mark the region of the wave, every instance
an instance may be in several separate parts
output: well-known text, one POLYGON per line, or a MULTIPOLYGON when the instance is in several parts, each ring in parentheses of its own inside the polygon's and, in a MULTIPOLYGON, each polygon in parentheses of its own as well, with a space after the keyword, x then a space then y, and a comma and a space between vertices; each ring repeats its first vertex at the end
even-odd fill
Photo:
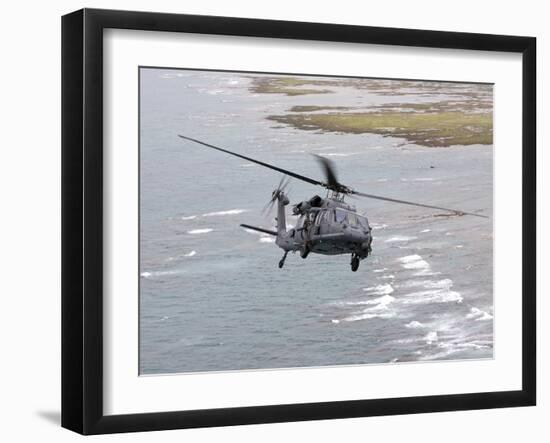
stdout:
POLYGON ((438 289, 434 290, 419 291, 407 294, 403 297, 407 297, 403 301, 404 304, 416 304, 439 303, 446 303, 451 302, 462 303, 463 299, 460 293, 446 289, 438 289))
POLYGON ((171 262, 170 261, 178 260, 179 258, 186 257, 192 257, 198 253, 194 250, 193 250, 188 253, 173 257, 167 257, 169 258, 165 261, 171 262))
POLYGON ((405 242, 417 239, 417 237, 411 236, 395 236, 385 240, 385 243, 400 242, 405 242))
POLYGON ((364 304, 373 305, 374 306, 366 308, 361 311, 343 319, 342 321, 351 322, 368 319, 377 318, 388 319, 396 317, 397 314, 395 310, 391 309, 390 306, 395 300, 395 298, 389 295, 385 295, 376 299, 365 301, 364 304))
POLYGON ((424 338, 426 344, 430 345, 438 341, 438 335, 436 331, 430 331, 424 338))
POLYGON ((471 307, 470 311, 471 312, 466 315, 466 318, 470 319, 474 319, 477 321, 482 321, 491 320, 493 319, 493 315, 492 315, 487 312, 475 307, 471 307))
POLYGON ((450 289, 453 285, 453 281, 450 279, 443 279, 441 280, 413 280, 401 285, 401 287, 409 287, 407 288, 416 287, 421 287, 427 289, 450 289))
POLYGON ((424 260, 421 256, 415 254, 399 258, 398 260, 401 264, 404 269, 414 270, 418 271, 413 274, 416 276, 424 276, 441 274, 438 272, 432 272, 430 264, 424 260))
POLYGON ((232 209, 230 210, 229 210, 213 212, 202 214, 203 217, 221 216, 228 215, 235 215, 239 214, 250 211, 246 209, 232 209))
POLYGON ((388 284, 383 284, 371 287, 365 288, 362 290, 370 293, 373 295, 385 295, 390 294, 394 292, 394 289, 391 284, 387 283, 388 284))
POLYGON ((209 228, 206 228, 202 229, 196 229, 188 231, 187 232, 188 234, 195 235, 208 233, 213 231, 213 229, 209 228))
POLYGON ((357 153, 320 153, 317 155, 325 157, 347 157, 359 154, 357 153))
POLYGON ((273 237, 260 237, 259 242, 264 243, 273 243, 275 242, 275 238, 273 237))
POLYGON ((147 279, 157 277, 169 275, 174 275, 179 273, 182 271, 173 270, 169 270, 171 271, 145 271, 140 274, 140 276, 147 279))
POLYGON ((451 279, 444 279, 440 280, 414 280, 399 286, 402 288, 421 288, 422 290, 409 293, 404 295, 403 303, 408 304, 442 303, 453 302, 460 303, 464 300, 460 293, 452 290, 453 282, 451 279))
POLYGON ((473 341, 475 342, 464 342, 460 343, 454 342, 441 342, 437 343, 437 349, 440 351, 429 355, 427 355, 422 357, 421 360, 433 360, 442 359, 459 352, 468 351, 480 351, 492 349, 492 345, 486 344, 480 344, 480 342, 473 341))
POLYGON ((192 216, 183 216, 182 215, 181 220, 191 220, 196 218, 198 216, 194 215, 190 215, 192 216))
POLYGON ((426 326, 420 322, 414 320, 406 324, 405 325, 406 328, 414 329, 418 329, 425 328, 426 326))

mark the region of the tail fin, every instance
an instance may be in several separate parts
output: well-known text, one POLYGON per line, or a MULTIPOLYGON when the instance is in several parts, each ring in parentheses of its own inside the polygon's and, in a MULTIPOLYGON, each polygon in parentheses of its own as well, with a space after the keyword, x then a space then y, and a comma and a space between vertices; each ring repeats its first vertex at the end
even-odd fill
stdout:
POLYGON ((278 208, 277 215, 277 233, 282 234, 286 233, 286 219, 285 206, 288 205, 289 201, 288 197, 281 191, 277 198, 277 204, 278 208))

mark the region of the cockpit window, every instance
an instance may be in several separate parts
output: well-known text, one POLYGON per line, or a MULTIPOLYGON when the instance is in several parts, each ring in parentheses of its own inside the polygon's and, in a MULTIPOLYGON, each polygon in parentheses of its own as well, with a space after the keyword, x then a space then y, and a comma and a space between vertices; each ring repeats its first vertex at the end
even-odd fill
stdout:
POLYGON ((365 217, 357 216, 358 221, 361 227, 366 228, 368 228, 368 223, 366 218, 365 217))
POLYGON ((356 215, 357 214, 352 213, 348 213, 348 220, 350 225, 353 226, 357 226, 358 224, 358 219, 356 215))
POLYGON ((335 211, 335 218, 336 222, 345 222, 346 220, 347 213, 344 211, 337 209, 335 211))

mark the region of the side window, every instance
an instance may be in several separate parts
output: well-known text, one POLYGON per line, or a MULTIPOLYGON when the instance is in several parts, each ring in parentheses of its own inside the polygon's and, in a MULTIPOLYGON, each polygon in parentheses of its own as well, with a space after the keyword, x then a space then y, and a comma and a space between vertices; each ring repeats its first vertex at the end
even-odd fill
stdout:
POLYGON ((323 212, 318 212, 315 218, 315 225, 318 225, 322 223, 323 217, 323 212))
POLYGON ((338 210, 338 208, 335 212, 335 218, 337 222, 344 222, 346 219, 346 212, 341 210, 338 210))
POLYGON ((353 226, 357 226, 358 222, 357 217, 356 215, 352 213, 348 213, 348 220, 350 225, 353 226))

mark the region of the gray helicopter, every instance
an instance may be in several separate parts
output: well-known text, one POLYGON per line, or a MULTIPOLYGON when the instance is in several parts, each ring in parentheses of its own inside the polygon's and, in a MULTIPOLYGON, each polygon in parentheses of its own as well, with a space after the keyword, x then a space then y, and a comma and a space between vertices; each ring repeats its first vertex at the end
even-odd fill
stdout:
POLYGON ((330 255, 351 254, 351 270, 354 272, 358 270, 360 262, 372 253, 372 229, 366 217, 358 214, 356 208, 344 201, 345 196, 352 195, 391 202, 445 211, 458 216, 469 215, 478 217, 489 218, 484 215, 408 201, 359 192, 338 182, 334 166, 329 159, 316 155, 325 173, 326 181, 319 181, 195 139, 181 135, 178 137, 243 159, 285 174, 274 192, 264 211, 269 210, 277 203, 276 231, 266 229, 241 223, 240 227, 275 236, 277 245, 285 252, 278 264, 279 268, 283 267, 288 253, 298 251, 304 260, 311 253, 330 255), (298 219, 296 226, 288 230, 286 226, 286 207, 290 202, 284 191, 292 177, 327 189, 326 197, 315 196, 292 206, 292 212, 298 219))

